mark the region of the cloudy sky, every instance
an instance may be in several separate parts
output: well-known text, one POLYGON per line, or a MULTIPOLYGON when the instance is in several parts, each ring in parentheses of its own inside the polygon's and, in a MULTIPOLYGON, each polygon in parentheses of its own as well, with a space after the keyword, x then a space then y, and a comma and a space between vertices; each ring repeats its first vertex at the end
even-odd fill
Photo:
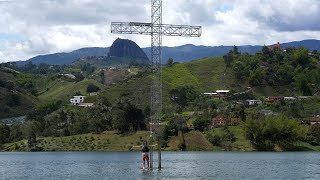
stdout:
MULTIPOLYGON (((142 47, 150 47, 150 37, 144 36, 110 34, 110 23, 114 21, 118 22, 123 21, 150 22, 150 0, 0 0, 0 62, 16 60, 25 60, 37 55, 59 52, 67 52, 84 47, 109 47, 117 37, 133 40, 142 47)), ((163 37, 163 46, 177 46, 185 44, 207 45, 211 46, 228 45, 255 45, 272 44, 278 42, 286 42, 307 39, 320 39, 320 26, 319 22, 320 16, 320 0, 314 0, 229 0, 163 0, 163 23, 170 24, 186 24, 203 26, 203 36, 199 38, 163 37)))

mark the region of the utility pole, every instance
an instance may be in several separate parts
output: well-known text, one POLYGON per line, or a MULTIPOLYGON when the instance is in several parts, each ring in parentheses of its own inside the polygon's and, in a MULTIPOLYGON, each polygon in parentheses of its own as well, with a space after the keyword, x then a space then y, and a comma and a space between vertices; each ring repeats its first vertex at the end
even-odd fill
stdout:
MULTIPOLYGON (((161 82, 162 74, 161 57, 162 36, 173 36, 196 37, 200 37, 202 32, 202 27, 200 26, 178 25, 162 24, 162 0, 151 0, 151 23, 131 22, 111 22, 111 33, 124 34, 130 34, 151 35, 151 58, 153 74, 153 82, 151 88, 151 124, 150 128, 151 132, 151 143, 154 139, 153 135, 156 133, 158 144, 158 168, 161 169, 161 146, 160 137, 162 102, 162 80, 161 82)), ((150 163, 150 167, 153 167, 153 149, 151 146, 150 163)))

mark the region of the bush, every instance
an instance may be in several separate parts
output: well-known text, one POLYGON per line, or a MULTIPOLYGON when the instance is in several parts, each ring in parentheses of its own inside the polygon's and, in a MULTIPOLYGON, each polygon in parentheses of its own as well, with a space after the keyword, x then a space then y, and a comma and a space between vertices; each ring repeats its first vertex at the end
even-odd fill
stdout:
POLYGON ((207 134, 207 138, 210 143, 216 146, 220 146, 222 142, 222 137, 218 135, 213 135, 209 134, 208 136, 207 134))
POLYGON ((206 117, 201 117, 203 116, 199 117, 195 120, 193 121, 193 125, 195 129, 201 131, 201 132, 205 130, 210 124, 210 119, 206 117))

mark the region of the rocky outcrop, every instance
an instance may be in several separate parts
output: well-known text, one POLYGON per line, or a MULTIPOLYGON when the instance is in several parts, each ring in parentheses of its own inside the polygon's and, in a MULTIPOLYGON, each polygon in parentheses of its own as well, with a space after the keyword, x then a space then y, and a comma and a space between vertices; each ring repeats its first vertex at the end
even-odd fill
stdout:
POLYGON ((147 56, 141 48, 134 42, 130 40, 117 38, 114 42, 110 48, 109 55, 111 57, 126 57, 135 59, 145 63, 149 62, 149 60, 147 56))

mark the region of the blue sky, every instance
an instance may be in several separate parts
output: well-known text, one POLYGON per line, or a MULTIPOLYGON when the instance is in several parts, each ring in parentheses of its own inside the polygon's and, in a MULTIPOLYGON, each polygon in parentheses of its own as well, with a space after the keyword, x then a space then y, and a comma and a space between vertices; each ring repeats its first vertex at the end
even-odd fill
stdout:
MULTIPOLYGON (((67 52, 84 47, 109 47, 117 37, 133 40, 142 47, 150 47, 150 37, 146 36, 118 35, 110 34, 110 22, 115 21, 125 21, 150 22, 150 0, 107 0, 10 0, 0 1, 0 62, 20 60, 26 60, 36 55, 60 52, 67 52)), ((179 0, 173 1, 163 0, 163 23, 170 24, 186 24, 203 26, 203 36, 199 38, 163 37, 163 46, 176 46, 187 44, 214 46, 225 45, 259 45, 308 39, 320 39, 320 27, 319 23, 320 15, 320 0, 283 0, 279 1, 269 0, 179 0)))

